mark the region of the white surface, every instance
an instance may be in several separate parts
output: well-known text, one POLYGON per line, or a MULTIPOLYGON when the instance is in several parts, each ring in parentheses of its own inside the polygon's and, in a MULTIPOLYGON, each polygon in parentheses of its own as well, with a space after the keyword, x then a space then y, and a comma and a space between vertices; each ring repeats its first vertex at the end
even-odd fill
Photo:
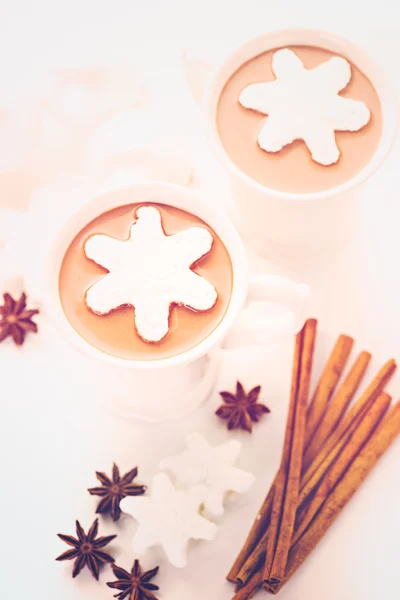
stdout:
MULTIPOLYGON (((198 431, 215 445, 234 439, 240 440, 244 446, 237 467, 256 474, 256 482, 248 494, 235 496, 227 504, 214 542, 198 542, 190 549, 187 568, 177 570, 169 564, 159 550, 148 551, 143 560, 145 568, 160 565, 159 583, 162 590, 161 600, 230 600, 232 588, 223 578, 239 549, 278 466, 288 402, 293 344, 272 345, 261 352, 242 351, 227 353, 216 390, 234 389, 236 377, 240 377, 246 389, 260 383, 264 386, 260 399, 273 410, 255 428, 252 435, 241 432, 229 433, 223 422, 212 414, 221 403, 218 394, 188 418, 166 424, 137 424, 114 417, 101 409, 101 400, 108 392, 105 371, 73 351, 50 330, 42 319, 41 335, 31 338, 21 352, 7 344, 0 347, 3 389, 10 390, 2 399, 1 435, 3 463, 1 510, 6 517, 2 527, 2 573, 7 577, 2 591, 10 595, 21 568, 18 559, 22 543, 34 544, 34 553, 24 567, 24 578, 17 587, 27 593, 33 588, 35 599, 56 597, 62 600, 108 600, 111 592, 102 584, 113 580, 110 568, 103 569, 98 585, 86 571, 75 580, 71 578, 71 563, 58 564, 53 559, 65 549, 55 533, 72 533, 76 517, 86 527, 91 524, 98 499, 90 496, 86 490, 95 483, 94 470, 110 471, 114 460, 124 472, 135 465, 139 466, 138 482, 150 484, 162 458, 180 452, 187 431, 198 431)), ((384 589, 383 599, 396 600, 398 588, 398 533, 400 525, 398 475, 400 447, 397 443, 381 462, 309 560, 279 595, 285 600, 322 597, 332 600, 377 600, 384 589)), ((119 534, 109 549, 120 566, 129 567, 134 557, 130 544, 137 527, 131 518, 123 517, 117 525, 108 518, 100 519, 100 534, 119 534)), ((322 332, 318 339, 316 374, 320 372, 335 339, 322 332)), ((389 355, 385 353, 370 366, 369 378, 389 355)), ((399 396, 400 382, 398 377, 390 389, 399 396)), ((364 346, 357 345, 353 356, 364 346)))
MULTIPOLYGON (((1 393, 0 449, 2 471, 0 509, 3 516, 1 552, 2 597, 69 600, 107 600, 113 593, 102 583, 113 580, 111 569, 103 571, 99 585, 85 572, 73 582, 70 563, 58 564, 53 559, 66 548, 55 536, 57 532, 73 534, 75 517, 87 528, 92 522, 96 501, 85 490, 94 484, 94 469, 110 470, 114 459, 123 470, 139 464, 139 481, 149 483, 164 455, 178 453, 187 430, 200 430, 215 445, 236 437, 244 442, 240 467, 255 473, 258 479, 251 494, 239 497, 227 509, 215 541, 194 547, 187 569, 178 572, 160 559, 160 600, 230 600, 233 589, 222 579, 238 550, 272 478, 279 459, 288 397, 291 350, 290 346, 248 350, 228 354, 216 389, 233 389, 238 376, 247 388, 261 382, 264 386, 263 400, 273 409, 251 436, 243 434, 232 436, 211 413, 219 405, 217 395, 190 418, 165 425, 137 425, 113 417, 99 409, 104 390, 105 373, 66 346, 41 319, 41 336, 31 337, 21 352, 6 343, 0 347, 1 393)), ((163 97, 163 110, 189 133, 192 149, 204 168, 196 175, 196 183, 211 189, 216 202, 224 199, 224 183, 212 175, 217 172, 201 145, 202 136, 198 110, 179 81, 178 46, 197 45, 210 55, 225 52, 234 42, 269 28, 300 25, 330 28, 364 45, 391 70, 396 88, 400 91, 400 76, 397 69, 400 41, 396 4, 341 0, 330 6, 316 1, 271 3, 259 0, 210 2, 174 0, 145 3, 134 0, 59 3, 16 1, 0 8, 0 54, 3 77, 13 82, 17 70, 32 75, 37 68, 60 61, 99 60, 106 54, 113 58, 132 54, 148 61, 153 91, 163 97)), ((400 238, 398 234, 400 171, 400 149, 398 145, 364 193, 362 214, 356 235, 334 252, 294 266, 291 272, 313 287, 312 315, 318 316, 326 336, 320 337, 318 357, 320 368, 337 333, 345 332, 356 336, 360 348, 370 349, 379 360, 372 370, 392 355, 400 359, 399 274, 400 238)), ((396 600, 400 586, 399 555, 400 443, 388 453, 309 560, 278 597, 284 600, 379 600, 396 600)), ((129 549, 134 524, 123 520, 117 526, 102 518, 100 534, 117 532, 119 536, 112 545, 118 565, 129 568, 134 558, 129 549)), ((159 563, 159 554, 146 556, 145 568, 159 563)), ((278 270, 262 261, 253 260, 254 266, 278 270)), ((398 376, 391 387, 397 397, 400 391, 398 376)), ((8 198, 0 198, 3 207, 8 198)))
POLYGON ((253 83, 242 89, 238 102, 244 107, 268 115, 258 135, 258 144, 265 151, 278 152, 285 146, 299 139, 304 140, 314 161, 324 165, 329 165, 338 162, 340 152, 335 140, 335 131, 358 131, 370 121, 370 111, 365 103, 338 96, 339 92, 345 88, 351 79, 351 67, 349 62, 341 57, 333 57, 324 63, 313 69, 306 69, 296 53, 287 48, 275 52, 272 59, 272 68, 276 79, 263 83, 253 83))

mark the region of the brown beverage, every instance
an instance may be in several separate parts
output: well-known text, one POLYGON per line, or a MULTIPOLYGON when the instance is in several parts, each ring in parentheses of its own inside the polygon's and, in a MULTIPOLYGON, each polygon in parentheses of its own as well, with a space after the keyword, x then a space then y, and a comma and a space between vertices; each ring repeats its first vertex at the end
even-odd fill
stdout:
POLYGON ((171 235, 194 226, 206 227, 211 233, 214 239, 212 249, 192 266, 192 270, 202 276, 214 285, 218 293, 217 303, 210 310, 203 312, 197 312, 186 307, 173 305, 170 311, 170 328, 168 334, 159 342, 153 343, 145 342, 136 331, 134 321, 134 310, 129 305, 119 308, 106 315, 96 315, 86 306, 85 297, 87 289, 106 275, 108 271, 87 258, 84 251, 84 244, 92 234, 106 234, 122 241, 127 240, 134 220, 136 211, 142 204, 132 204, 119 207, 102 214, 93 220, 76 235, 65 254, 59 275, 59 292, 64 311, 71 325, 87 342, 104 352, 117 357, 132 360, 154 360, 168 358, 186 351, 200 343, 216 328, 223 318, 229 304, 233 281, 232 264, 227 250, 218 236, 204 221, 190 213, 170 206, 146 203, 146 206, 155 206, 160 210, 164 232, 171 235))
MULTIPOLYGON (((340 92, 341 96, 364 102, 372 113, 369 123, 357 132, 344 131, 336 131, 336 140, 341 153, 338 163, 326 166, 317 163, 312 159, 306 144, 301 140, 296 141, 276 153, 267 152, 258 147, 257 136, 267 116, 242 107, 238 100, 241 91, 251 83, 267 82, 275 79, 271 64, 273 54, 278 48, 260 54, 241 66, 228 81, 222 91, 217 108, 217 125, 221 141, 231 160, 246 174, 264 186, 284 192, 305 193, 317 192, 335 187, 351 179, 368 164, 378 147, 382 132, 382 113, 379 97, 372 83, 355 65, 351 63, 352 77, 346 88, 340 92)), ((325 49, 309 46, 291 46, 290 50, 294 51, 303 62, 306 68, 312 69, 336 55, 325 49)))

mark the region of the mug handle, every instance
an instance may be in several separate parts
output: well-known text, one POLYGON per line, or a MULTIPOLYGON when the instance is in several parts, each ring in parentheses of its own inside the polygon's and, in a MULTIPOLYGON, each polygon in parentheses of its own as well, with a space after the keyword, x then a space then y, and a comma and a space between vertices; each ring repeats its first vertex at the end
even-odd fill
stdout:
POLYGON ((184 49, 181 54, 182 59, 184 76, 193 97, 199 105, 201 103, 203 98, 206 85, 214 69, 212 65, 207 61, 194 56, 188 49, 184 49))
POLYGON ((310 297, 310 288, 305 284, 299 284, 287 278, 281 276, 258 273, 250 276, 247 304, 254 302, 270 302, 283 305, 288 309, 284 313, 274 316, 257 317, 257 319, 251 314, 249 305, 244 309, 223 343, 223 349, 233 349, 243 346, 258 345, 263 345, 280 338, 295 335, 302 327, 305 321, 306 308, 310 297))

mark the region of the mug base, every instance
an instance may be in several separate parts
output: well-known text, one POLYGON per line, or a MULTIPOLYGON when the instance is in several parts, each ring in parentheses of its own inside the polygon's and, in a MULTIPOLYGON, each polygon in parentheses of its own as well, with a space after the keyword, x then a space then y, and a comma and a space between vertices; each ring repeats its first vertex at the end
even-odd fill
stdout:
POLYGON ((144 422, 161 422, 179 419, 187 416, 208 400, 215 386, 222 362, 223 354, 221 350, 217 350, 211 356, 207 355, 191 364, 172 369, 148 371, 122 371, 116 367, 110 375, 118 381, 118 389, 114 389, 114 393, 103 402, 103 406, 107 412, 122 419, 137 420, 144 422))
POLYGON ((230 205, 229 216, 241 235, 243 241, 248 249, 260 258, 268 260, 273 264, 293 272, 301 271, 306 266, 315 265, 316 268, 337 253, 339 249, 344 249, 357 235, 360 218, 361 199, 359 195, 352 198, 352 202, 338 208, 334 214, 327 214, 317 222, 307 218, 312 216, 309 212, 310 207, 305 207, 304 215, 299 219, 299 223, 303 221, 305 226, 299 226, 292 235, 288 226, 286 231, 281 222, 277 221, 273 213, 261 221, 265 224, 262 231, 259 230, 259 224, 249 217, 239 198, 230 205), (278 240, 275 233, 283 229, 283 233, 278 240))

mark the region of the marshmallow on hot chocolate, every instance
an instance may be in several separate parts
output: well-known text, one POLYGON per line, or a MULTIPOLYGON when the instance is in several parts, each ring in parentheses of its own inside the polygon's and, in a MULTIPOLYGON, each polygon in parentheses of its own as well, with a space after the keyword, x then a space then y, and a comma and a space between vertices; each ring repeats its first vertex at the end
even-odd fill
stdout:
POLYGON ((370 111, 365 103, 340 96, 339 92, 345 88, 351 79, 351 66, 347 60, 337 55, 313 69, 307 69, 296 53, 288 49, 281 49, 273 55, 272 66, 276 79, 270 82, 250 84, 243 89, 239 97, 239 103, 245 108, 251 109, 268 116, 258 136, 258 144, 264 150, 270 152, 278 152, 285 146, 299 139, 303 139, 311 153, 313 160, 323 165, 329 165, 337 162, 340 154, 335 138, 335 131, 358 131, 370 121, 370 111))
POLYGON ((134 306, 136 330, 142 339, 149 342, 159 342, 169 332, 169 313, 171 304, 183 305, 198 311, 205 311, 211 309, 217 301, 217 292, 213 285, 189 268, 212 249, 213 237, 208 229, 201 227, 193 227, 172 235, 164 235, 159 209, 153 206, 142 206, 137 211, 137 219, 131 227, 130 236, 127 241, 121 241, 106 235, 97 234, 90 237, 84 247, 86 256, 110 272, 86 291, 86 303, 89 309, 99 315, 104 315, 124 305, 134 306))

